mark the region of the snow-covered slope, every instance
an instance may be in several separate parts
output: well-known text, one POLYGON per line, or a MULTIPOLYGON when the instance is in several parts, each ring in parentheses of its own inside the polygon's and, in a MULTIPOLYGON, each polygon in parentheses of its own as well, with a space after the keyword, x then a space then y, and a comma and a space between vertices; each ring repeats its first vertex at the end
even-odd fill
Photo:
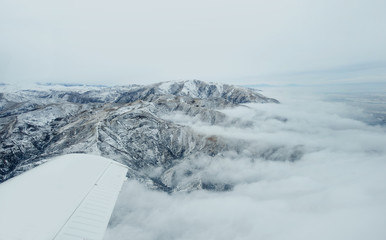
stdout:
POLYGON ((250 102, 267 103, 278 103, 277 100, 265 97, 257 90, 193 80, 191 81, 158 83, 146 86, 137 85, 116 87, 65 87, 47 86, 31 90, 11 90, 4 88, 0 95, 0 181, 3 181, 40 163, 42 159, 67 153, 93 153, 119 161, 129 167, 129 176, 145 182, 151 187, 168 191, 173 191, 177 187, 168 180, 173 173, 169 171, 176 163, 196 154, 214 156, 233 147, 227 140, 197 133, 187 126, 174 121, 168 117, 178 114, 193 117, 209 124, 220 124, 227 120, 224 114, 219 110, 250 102))

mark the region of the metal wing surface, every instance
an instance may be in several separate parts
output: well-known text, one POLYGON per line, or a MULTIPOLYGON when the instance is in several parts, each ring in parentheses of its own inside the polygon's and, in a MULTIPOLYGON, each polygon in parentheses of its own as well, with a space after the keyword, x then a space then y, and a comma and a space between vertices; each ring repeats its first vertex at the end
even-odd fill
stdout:
POLYGON ((0 240, 49 240, 102 239, 119 193, 127 174, 127 167, 109 159, 93 155, 79 154, 71 154, 58 157, 20 175, 0 184, 0 240))

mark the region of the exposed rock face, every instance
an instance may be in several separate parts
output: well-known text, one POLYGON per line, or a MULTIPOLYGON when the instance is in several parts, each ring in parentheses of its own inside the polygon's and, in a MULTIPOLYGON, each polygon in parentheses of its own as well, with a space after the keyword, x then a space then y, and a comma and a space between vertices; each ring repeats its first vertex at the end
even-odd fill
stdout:
MULTIPOLYGON (((45 158, 67 153, 92 153, 110 158, 126 164, 129 168, 128 176, 144 182, 150 187, 166 191, 189 190, 204 188, 215 190, 227 190, 232 187, 225 184, 205 182, 196 178, 185 182, 177 183, 172 179, 181 172, 180 163, 198 154, 214 156, 233 147, 226 140, 215 137, 209 137, 198 134, 188 127, 166 120, 162 116, 176 112, 197 118, 211 124, 219 124, 227 117, 217 110, 250 102, 271 103, 278 103, 278 101, 261 95, 257 90, 193 80, 189 81, 160 83, 147 86, 101 87, 88 90, 29 90, 0 93, 0 182, 41 163, 45 158)), ((193 174, 188 170, 184 173, 188 178, 193 174)))

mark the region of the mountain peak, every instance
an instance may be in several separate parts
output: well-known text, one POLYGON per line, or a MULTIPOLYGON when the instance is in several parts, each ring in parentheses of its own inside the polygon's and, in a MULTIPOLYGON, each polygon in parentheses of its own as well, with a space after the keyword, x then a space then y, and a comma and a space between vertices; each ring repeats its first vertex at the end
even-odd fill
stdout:
POLYGON ((215 136, 208 137, 194 131, 189 127, 169 119, 168 116, 183 115, 187 118, 193 118, 212 125, 219 124, 226 120, 226 115, 218 110, 228 107, 233 107, 245 103, 277 103, 277 100, 265 97, 256 90, 217 83, 209 83, 198 80, 166 82, 143 86, 137 85, 117 87, 107 87, 87 86, 75 87, 49 86, 45 88, 6 92, 0 93, 0 159, 7 159, 0 163, 0 182, 41 163, 41 160, 58 155, 70 153, 91 153, 101 155, 119 161, 129 167, 129 176, 146 182, 150 187, 172 192, 177 189, 190 189, 212 185, 217 189, 228 189, 219 185, 188 183, 183 187, 170 181, 170 170, 177 162, 196 154, 214 156, 230 148, 226 141, 215 136), (147 169, 162 168, 162 172, 158 177, 150 176, 147 169))

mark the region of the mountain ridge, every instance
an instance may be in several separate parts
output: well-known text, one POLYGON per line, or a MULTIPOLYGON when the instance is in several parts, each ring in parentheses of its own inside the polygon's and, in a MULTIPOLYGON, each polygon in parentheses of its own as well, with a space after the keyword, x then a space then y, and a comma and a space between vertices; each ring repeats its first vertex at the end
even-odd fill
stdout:
POLYGON ((275 99, 266 97, 256 90, 223 84, 209 83, 197 80, 177 82, 173 81, 142 86, 136 85, 117 87, 97 87, 65 90, 52 88, 46 89, 13 91, 0 93, 0 147, 0 181, 4 181, 30 168, 43 162, 45 158, 68 153, 89 153, 111 158, 129 166, 128 176, 145 183, 151 188, 167 191, 184 190, 193 190, 197 188, 205 188, 217 190, 229 189, 230 187, 223 184, 204 183, 199 179, 181 186, 170 180, 173 173, 171 169, 177 164, 200 154, 215 156, 234 147, 227 140, 211 136, 205 136, 196 132, 191 128, 163 118, 164 115, 178 113, 197 118, 201 121, 214 125, 225 121, 226 116, 218 110, 253 102, 262 103, 280 103, 275 99), (160 174, 156 176, 148 173, 156 169, 161 169, 160 174))

